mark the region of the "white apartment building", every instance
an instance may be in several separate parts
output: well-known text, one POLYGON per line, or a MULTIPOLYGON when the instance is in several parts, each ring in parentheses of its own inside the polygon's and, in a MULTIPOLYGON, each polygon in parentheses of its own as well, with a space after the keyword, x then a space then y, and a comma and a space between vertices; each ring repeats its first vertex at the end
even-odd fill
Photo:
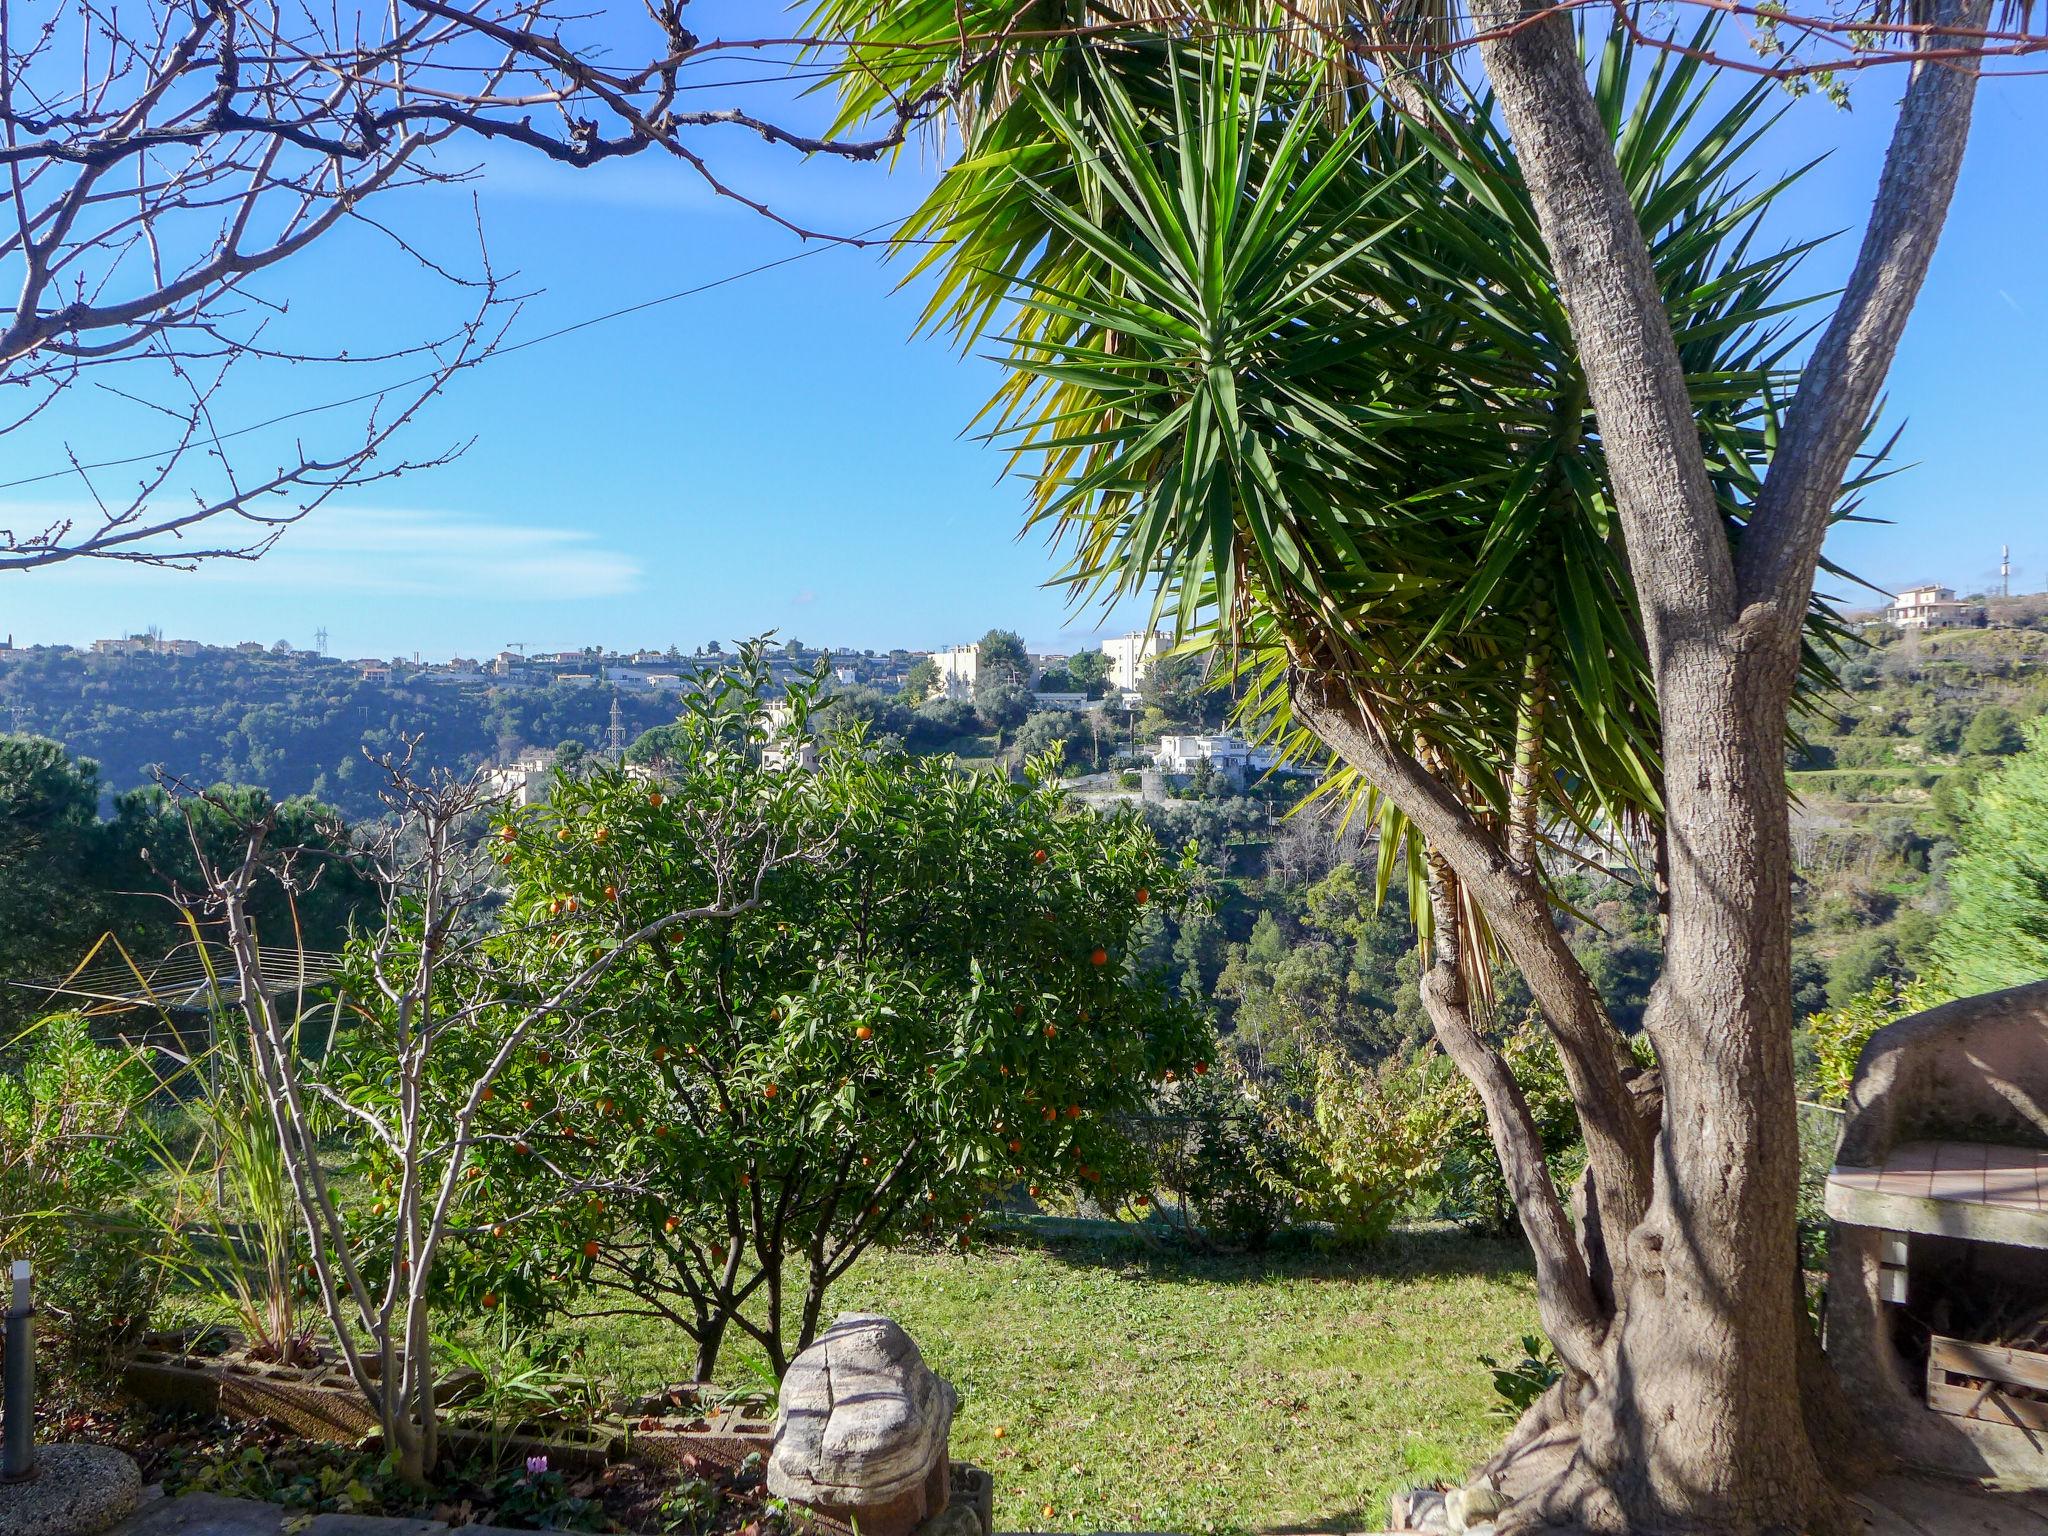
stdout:
POLYGON ((1885 621, 1892 626, 1906 630, 1931 630, 1982 626, 1985 620, 1985 610, 1981 604, 1958 599, 1952 589, 1933 584, 1926 584, 1903 589, 1885 611, 1885 621))
POLYGON ((552 781, 553 763, 552 753, 534 753, 522 757, 509 764, 484 769, 483 777, 491 798, 521 808, 548 801, 552 781))
POLYGON ((1041 711, 1056 711, 1079 712, 1087 710, 1092 704, 1086 693, 1078 692, 1033 692, 1033 709, 1041 711))
POLYGON ((971 699, 978 670, 978 649, 974 644, 954 646, 931 652, 929 657, 938 672, 937 693, 945 698, 964 701, 971 699))
POLYGON ((1110 663, 1109 681, 1113 687, 1123 691, 1135 691, 1142 681, 1152 660, 1169 648, 1170 643, 1165 635, 1157 631, 1146 632, 1140 631, 1103 642, 1102 649, 1110 663))
POLYGON ((798 738, 795 732, 793 711, 787 703, 778 701, 770 704, 766 711, 770 739, 762 754, 762 767, 773 770, 815 771, 819 765, 819 754, 815 740, 808 738, 798 738))
POLYGON ((1251 774, 1262 774, 1272 769, 1278 761, 1278 753, 1268 748, 1253 746, 1236 734, 1227 732, 1209 735, 1164 735, 1161 739, 1153 761, 1168 775, 1192 775, 1205 760, 1218 775, 1233 785, 1242 785, 1251 774))

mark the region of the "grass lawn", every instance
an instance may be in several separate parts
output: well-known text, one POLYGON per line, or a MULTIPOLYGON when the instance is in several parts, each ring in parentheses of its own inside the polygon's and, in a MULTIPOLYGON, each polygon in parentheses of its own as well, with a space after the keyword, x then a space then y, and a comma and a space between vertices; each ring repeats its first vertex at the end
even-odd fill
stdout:
MULTIPOLYGON (((1521 1334, 1535 1330, 1535 1286, 1520 1245, 1443 1231, 1402 1232, 1372 1256, 1338 1256, 1299 1251, 1233 1258, 1150 1252, 1135 1236, 1109 1231, 1055 1239, 1022 1232, 969 1254, 873 1253, 834 1290, 834 1309, 883 1311, 901 1322, 963 1397, 952 1440, 954 1455, 994 1471, 997 1530, 1226 1531, 1307 1528, 1354 1530, 1384 1525, 1387 1493, 1401 1484, 1460 1474, 1484 1456, 1508 1426, 1487 1411, 1498 1400, 1477 1354, 1519 1359, 1521 1334)), ((648 1326, 606 1319, 589 1338, 590 1366, 649 1388, 687 1373, 686 1351, 648 1326)), ((751 1363, 737 1350, 720 1372, 733 1382, 751 1381, 751 1363)))

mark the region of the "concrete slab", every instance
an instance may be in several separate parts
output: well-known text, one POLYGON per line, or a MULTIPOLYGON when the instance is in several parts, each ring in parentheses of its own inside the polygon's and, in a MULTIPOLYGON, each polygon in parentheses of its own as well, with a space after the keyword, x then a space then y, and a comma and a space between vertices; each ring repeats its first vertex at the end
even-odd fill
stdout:
POLYGON ((2048 1249, 2048 1152, 1987 1143, 1909 1142, 1891 1150, 1880 1167, 1838 1164, 1827 1178, 1824 1202, 1828 1214, 1839 1222, 1885 1230, 1921 1233, 2048 1249))
POLYGON ((280 1536, 286 1511, 279 1505, 202 1493, 157 1501, 113 1532, 109 1536, 280 1536))
POLYGON ((320 1514, 306 1526, 301 1536, 440 1536, 450 1528, 443 1522, 420 1519, 381 1517, 329 1512, 320 1514))

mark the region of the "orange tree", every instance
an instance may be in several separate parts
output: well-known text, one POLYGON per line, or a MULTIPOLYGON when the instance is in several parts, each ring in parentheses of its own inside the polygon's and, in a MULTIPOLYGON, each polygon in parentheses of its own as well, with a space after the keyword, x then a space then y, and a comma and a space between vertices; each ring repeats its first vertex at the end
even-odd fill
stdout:
MULTIPOLYGON (((1214 1035, 1198 1013, 1129 961, 1145 904, 1183 899, 1183 877, 1137 818, 1074 807, 1043 772, 1021 784, 872 746, 855 733, 822 742, 815 771, 777 768, 759 679, 742 668, 690 702, 663 778, 607 769, 556 781, 550 802, 507 819, 492 833, 511 884, 504 934, 537 957, 529 970, 571 969, 654 914, 709 905, 755 853, 700 836, 702 826, 751 824, 807 855, 776 867, 737 912, 667 931, 611 968, 568 1015, 534 1036, 497 1085, 494 1122, 480 1127, 471 1195, 471 1262, 450 1279, 456 1299, 541 1312, 564 1305, 662 1316, 694 1339, 698 1377, 709 1377, 730 1326, 757 1340, 778 1373, 817 1332, 827 1291, 872 1243, 924 1238, 965 1243, 991 1198, 1006 1189, 1092 1188, 1131 1157, 1122 1125, 1147 1109, 1154 1083, 1205 1065, 1214 1035)), ((789 702, 800 734, 810 701, 800 692, 789 702)))

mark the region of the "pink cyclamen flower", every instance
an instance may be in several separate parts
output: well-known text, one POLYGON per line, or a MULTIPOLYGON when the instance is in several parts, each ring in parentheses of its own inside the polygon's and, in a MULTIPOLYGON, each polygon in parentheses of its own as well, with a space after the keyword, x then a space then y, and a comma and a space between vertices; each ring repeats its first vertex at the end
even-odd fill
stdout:
POLYGON ((527 1457, 525 1465, 527 1474, 530 1477, 537 1477, 547 1472, 548 1468, 548 1458, 544 1455, 536 1455, 527 1457))

